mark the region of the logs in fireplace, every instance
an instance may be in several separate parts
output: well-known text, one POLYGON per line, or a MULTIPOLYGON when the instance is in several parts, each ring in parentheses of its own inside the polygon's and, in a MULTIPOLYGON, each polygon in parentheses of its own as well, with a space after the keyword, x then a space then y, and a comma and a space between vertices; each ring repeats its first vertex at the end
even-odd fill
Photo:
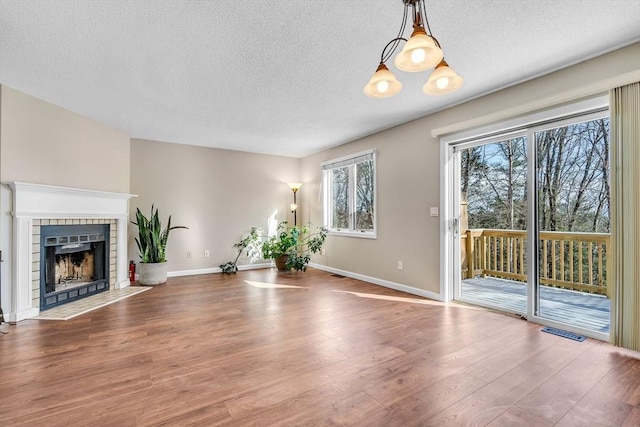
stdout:
POLYGON ((109 289, 109 225, 94 225, 65 225, 41 226, 41 246, 40 251, 41 261, 40 284, 40 308, 43 310, 95 294, 109 289))

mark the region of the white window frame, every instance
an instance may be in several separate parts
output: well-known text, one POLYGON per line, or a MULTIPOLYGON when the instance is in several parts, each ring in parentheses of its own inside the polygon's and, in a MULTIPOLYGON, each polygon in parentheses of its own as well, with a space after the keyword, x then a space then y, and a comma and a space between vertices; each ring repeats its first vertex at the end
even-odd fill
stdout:
POLYGON ((371 149, 366 151, 356 153, 321 163, 323 195, 323 221, 325 226, 329 231, 329 235, 376 239, 377 237, 377 176, 376 153, 376 149, 371 149), (373 230, 356 230, 353 228, 355 220, 356 206, 356 193, 355 176, 356 165, 363 162, 363 159, 372 160, 373 164, 373 230), (349 217, 350 229, 330 229, 332 209, 330 209, 332 199, 330 182, 331 176, 329 172, 333 169, 346 166, 350 166, 349 195, 349 217))

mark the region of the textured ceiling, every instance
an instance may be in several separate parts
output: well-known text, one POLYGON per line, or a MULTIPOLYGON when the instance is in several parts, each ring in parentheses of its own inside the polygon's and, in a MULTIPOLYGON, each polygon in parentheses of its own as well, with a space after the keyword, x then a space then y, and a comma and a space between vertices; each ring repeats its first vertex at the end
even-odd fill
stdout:
POLYGON ((377 67, 383 46, 397 34, 403 12, 402 0, 248 0, 244 1, 130 0, 60 0, 56 1, 0 0, 0 83, 120 129, 132 137, 253 152, 300 157, 388 128, 640 40, 640 0, 426 0, 430 28, 442 45, 448 62, 466 81, 459 91, 443 97, 427 97, 420 92, 428 73, 403 73, 388 65, 405 87, 395 98, 377 100, 366 97, 361 90, 377 67))

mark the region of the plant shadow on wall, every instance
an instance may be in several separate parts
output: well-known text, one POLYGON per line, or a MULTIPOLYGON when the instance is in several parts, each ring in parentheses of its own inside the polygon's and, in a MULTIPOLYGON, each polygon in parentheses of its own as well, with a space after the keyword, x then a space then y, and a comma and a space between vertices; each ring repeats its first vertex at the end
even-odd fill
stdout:
POLYGON ((165 283, 167 279, 166 248, 170 231, 176 229, 189 229, 185 226, 171 226, 171 215, 168 217, 167 226, 163 229, 159 218, 158 209, 152 205, 149 219, 141 212, 139 208, 136 209, 136 220, 131 223, 138 226, 139 236, 135 239, 141 260, 139 275, 139 283, 145 285, 155 285, 165 283))
POLYGON ((309 226, 298 227, 298 226, 289 227, 287 222, 280 222, 275 236, 264 236, 261 228, 252 227, 248 235, 233 246, 239 250, 234 261, 229 261, 219 266, 224 274, 232 274, 238 271, 237 262, 242 253, 246 253, 250 263, 261 258, 274 260, 279 271, 305 271, 311 258, 311 254, 320 253, 327 234, 327 229, 318 227, 312 230, 309 226))

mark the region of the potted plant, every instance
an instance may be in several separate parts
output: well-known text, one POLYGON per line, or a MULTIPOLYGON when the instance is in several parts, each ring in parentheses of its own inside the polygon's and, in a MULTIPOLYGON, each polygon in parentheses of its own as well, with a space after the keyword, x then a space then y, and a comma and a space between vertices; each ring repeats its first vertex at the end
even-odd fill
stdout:
POLYGON ((171 226, 171 216, 169 216, 166 228, 162 229, 158 213, 158 209, 152 205, 151 210, 151 214, 149 218, 145 217, 138 207, 136 210, 136 221, 131 222, 138 227, 139 237, 135 238, 141 260, 139 267, 139 283, 143 285, 155 285, 165 283, 167 279, 166 248, 169 234, 171 230, 181 228, 186 229, 189 227, 181 226, 171 226))
POLYGON ((276 235, 268 237, 263 241, 264 236, 260 236, 261 230, 255 227, 251 229, 250 235, 233 246, 240 249, 235 261, 230 261, 219 266, 224 273, 233 273, 238 270, 235 264, 242 251, 246 249, 251 262, 256 259, 261 252, 263 259, 273 259, 279 271, 287 271, 292 270, 305 271, 313 253, 319 253, 325 241, 327 230, 323 228, 318 228, 313 231, 308 226, 300 227, 288 227, 287 222, 281 222, 278 226, 276 235))
POLYGON ((232 261, 229 261, 219 266, 223 273, 228 274, 233 274, 238 271, 237 262, 243 251, 246 251, 251 263, 258 258, 261 252, 261 236, 262 230, 257 227, 252 227, 248 236, 244 238, 233 246, 238 250, 236 258, 232 261))

